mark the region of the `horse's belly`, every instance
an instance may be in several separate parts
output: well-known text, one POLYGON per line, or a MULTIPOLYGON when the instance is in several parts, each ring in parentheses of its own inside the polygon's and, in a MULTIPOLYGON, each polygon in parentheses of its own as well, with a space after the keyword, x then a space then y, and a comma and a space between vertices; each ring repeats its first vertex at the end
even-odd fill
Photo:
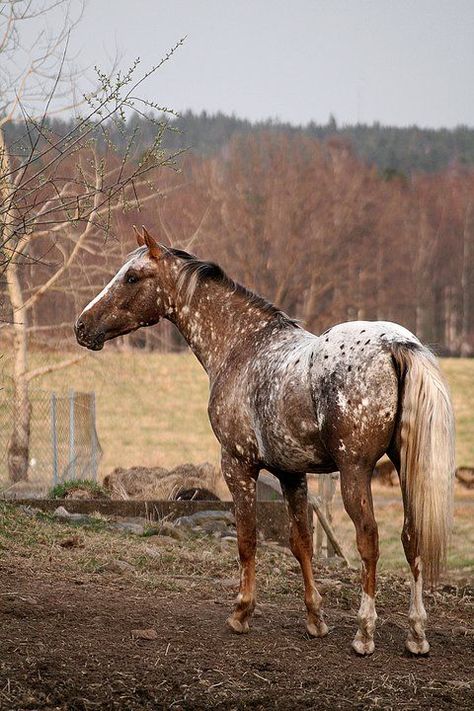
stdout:
POLYGON ((284 417, 275 416, 268 419, 264 426, 256 426, 255 430, 260 460, 265 466, 285 471, 296 471, 307 472, 331 468, 331 462, 321 441, 316 420, 312 412, 306 412, 303 407, 299 417, 292 417, 291 413, 284 417))

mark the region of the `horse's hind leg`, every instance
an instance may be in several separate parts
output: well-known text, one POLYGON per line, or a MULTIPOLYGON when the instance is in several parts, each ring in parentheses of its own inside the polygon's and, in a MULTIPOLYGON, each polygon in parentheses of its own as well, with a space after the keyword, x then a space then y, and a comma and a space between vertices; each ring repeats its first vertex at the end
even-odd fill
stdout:
POLYGON ((304 581, 304 593, 307 610, 307 630, 310 635, 316 637, 321 637, 327 635, 328 629, 323 619, 321 606, 322 598, 315 586, 312 567, 313 543, 308 520, 307 484, 306 475, 281 473, 279 477, 283 494, 287 503, 290 521, 290 547, 294 555, 300 564, 304 581))
POLYGON ((358 618, 359 627, 352 644, 353 648, 358 654, 365 655, 371 654, 374 650, 374 638, 375 624, 377 617, 375 606, 376 567, 379 554, 377 525, 374 516, 370 481, 372 473, 372 467, 363 467, 355 465, 351 467, 340 467, 341 483, 341 492, 345 508, 355 525, 357 545, 362 561, 362 595, 358 618))
POLYGON ((423 588, 421 562, 419 555, 417 553, 417 536, 411 522, 409 513, 405 509, 405 516, 402 534, 402 541, 406 557, 411 569, 413 577, 411 585, 411 592, 409 614, 409 630, 407 639, 405 644, 408 651, 413 654, 420 655, 428 654, 430 646, 426 638, 425 631, 425 626, 427 615, 423 602, 422 594, 423 588))
POLYGON ((256 543, 256 480, 258 472, 223 451, 222 456, 222 472, 234 500, 239 554, 241 566, 240 588, 233 614, 228 618, 227 623, 233 632, 242 633, 250 631, 248 622, 255 608, 256 601, 255 594, 255 565, 256 543))
MULTIPOLYGON (((401 538, 406 558, 411 570, 413 577, 411 584, 411 590, 409 614, 409 631, 405 645, 410 654, 423 655, 429 652, 430 646, 426 638, 425 629, 427 614, 423 602, 422 591, 423 593, 422 567, 418 549, 418 538, 411 518, 406 495, 402 488, 404 511, 404 521, 401 538)), ((399 445, 395 444, 388 453, 396 469, 400 472, 399 445)))

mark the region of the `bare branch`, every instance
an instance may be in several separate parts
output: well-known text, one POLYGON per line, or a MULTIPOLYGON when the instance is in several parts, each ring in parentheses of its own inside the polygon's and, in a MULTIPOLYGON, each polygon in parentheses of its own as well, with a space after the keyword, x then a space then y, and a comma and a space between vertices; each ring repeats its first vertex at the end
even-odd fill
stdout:
POLYGON ((63 360, 57 363, 52 363, 46 366, 45 366, 31 370, 26 374, 27 381, 30 382, 32 380, 55 371, 61 370, 71 366, 85 359, 89 355, 86 353, 67 359, 63 360))

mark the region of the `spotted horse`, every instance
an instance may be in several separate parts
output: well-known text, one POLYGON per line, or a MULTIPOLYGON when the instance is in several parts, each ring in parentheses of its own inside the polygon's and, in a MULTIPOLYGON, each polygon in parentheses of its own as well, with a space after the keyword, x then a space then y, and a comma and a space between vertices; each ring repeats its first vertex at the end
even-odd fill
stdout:
POLYGON ((404 505, 403 546, 413 575, 406 647, 414 655, 424 655, 430 650, 425 634, 426 613, 422 598, 423 580, 435 582, 445 561, 450 526, 454 461, 454 425, 450 398, 435 358, 410 331, 395 323, 355 321, 334 326, 320 336, 311 334, 273 305, 232 280, 218 265, 200 260, 184 251, 160 245, 144 228, 141 232, 135 229, 138 246, 107 286, 85 307, 74 325, 78 343, 92 350, 101 350, 105 341, 166 319, 175 324, 208 374, 210 383, 209 419, 222 451, 222 471, 234 499, 241 570, 240 591, 228 624, 235 633, 246 633, 255 604, 256 482, 260 469, 267 469, 279 478, 290 516, 290 546, 302 569, 309 636, 322 637, 328 633, 312 571, 312 540, 308 523, 306 474, 339 471, 343 503, 355 526, 357 544, 362 563, 362 596, 353 648, 361 656, 374 652, 376 566, 379 552, 370 483, 376 461, 386 452, 399 472, 404 505))

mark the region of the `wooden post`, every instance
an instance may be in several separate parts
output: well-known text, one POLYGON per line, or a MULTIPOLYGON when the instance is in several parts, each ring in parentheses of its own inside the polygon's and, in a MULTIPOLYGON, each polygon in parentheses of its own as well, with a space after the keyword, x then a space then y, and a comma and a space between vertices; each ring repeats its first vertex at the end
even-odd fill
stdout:
POLYGON ((312 506, 322 527, 336 555, 337 555, 343 559, 350 568, 351 566, 350 562, 344 553, 326 516, 322 503, 319 498, 309 493, 308 497, 309 501, 312 506))

